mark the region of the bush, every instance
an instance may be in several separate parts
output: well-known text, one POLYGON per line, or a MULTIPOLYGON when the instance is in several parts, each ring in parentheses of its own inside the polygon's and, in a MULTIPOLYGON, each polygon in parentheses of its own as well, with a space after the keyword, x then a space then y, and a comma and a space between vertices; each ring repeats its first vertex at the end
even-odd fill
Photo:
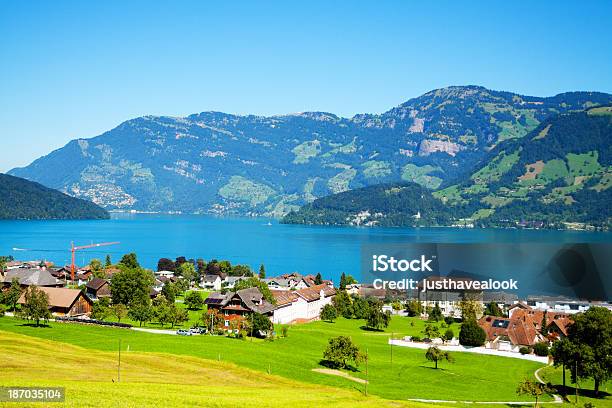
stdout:
POLYGON ((421 338, 418 336, 414 336, 411 338, 413 342, 421 342, 421 338))
POLYGON ((286 326, 282 326, 281 330, 282 336, 283 337, 285 338, 289 336, 288 335, 289 327, 285 325, 286 326))
POLYGON ((548 356, 549 351, 549 347, 547 343, 545 342, 540 342, 536 344, 535 344, 533 348, 534 352, 537 356, 548 356))
POLYGON ((5 306, 0 304, 0 317, 3 317, 5 314, 5 306))
POLYGON ((525 346, 521 346, 519 350, 520 354, 525 355, 530 354, 530 348, 525 346))
POLYGON ((461 345, 478 347, 484 345, 486 339, 486 335, 485 331, 481 328, 475 320, 471 319, 464 322, 461 326, 459 337, 459 341, 461 345))
POLYGON ((454 322, 454 318, 451 316, 448 316, 444 317, 444 322, 449 326, 453 324, 454 322))

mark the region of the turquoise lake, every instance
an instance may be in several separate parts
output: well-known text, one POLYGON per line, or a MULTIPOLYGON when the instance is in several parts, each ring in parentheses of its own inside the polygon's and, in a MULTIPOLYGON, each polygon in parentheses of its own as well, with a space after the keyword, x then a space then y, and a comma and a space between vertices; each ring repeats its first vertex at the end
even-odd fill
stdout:
POLYGON ((188 258, 227 259, 234 263, 248 264, 255 270, 261 263, 265 264, 268 276, 296 271, 304 274, 320 272, 324 277, 337 280, 342 272, 359 276, 361 244, 418 242, 427 243, 461 243, 524 242, 556 243, 571 242, 612 242, 612 233, 572 231, 430 228, 375 228, 307 226, 279 224, 277 220, 261 218, 239 218, 181 215, 113 214, 110 221, 0 221, 0 255, 11 255, 20 260, 45 259, 60 264, 69 264, 71 240, 78 246, 97 242, 120 241, 119 245, 82 251, 77 254, 77 264, 87 264, 91 258, 103 258, 109 253, 115 262, 125 253, 136 252, 141 263, 148 268, 155 268, 159 257, 175 258, 182 255, 188 258))

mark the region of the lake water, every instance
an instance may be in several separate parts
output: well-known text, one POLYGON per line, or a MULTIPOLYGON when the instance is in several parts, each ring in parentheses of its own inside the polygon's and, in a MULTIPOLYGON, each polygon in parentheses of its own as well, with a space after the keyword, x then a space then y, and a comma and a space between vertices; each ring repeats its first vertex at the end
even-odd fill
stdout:
POLYGON ((342 272, 358 276, 360 267, 360 251, 362 244, 419 242, 426 243, 465 243, 520 242, 558 243, 567 242, 612 242, 612 233, 571 231, 423 228, 372 228, 284 225, 273 219, 175 215, 113 214, 111 220, 91 221, 0 221, 0 255, 11 255, 20 260, 45 259, 60 264, 69 264, 71 240, 78 246, 97 242, 120 241, 119 245, 77 252, 77 264, 86 264, 92 258, 103 258, 109 253, 115 262, 125 253, 136 252, 141 264, 149 268, 155 268, 159 257, 175 258, 182 255, 188 258, 227 259, 234 263, 249 264, 255 271, 261 263, 265 264, 268 276, 297 271, 304 274, 320 272, 324 277, 337 280, 342 272))

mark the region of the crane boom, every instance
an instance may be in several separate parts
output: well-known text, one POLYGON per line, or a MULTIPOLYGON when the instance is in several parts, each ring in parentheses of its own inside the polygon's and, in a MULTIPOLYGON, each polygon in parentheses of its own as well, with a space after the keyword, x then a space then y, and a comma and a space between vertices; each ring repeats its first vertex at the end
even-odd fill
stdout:
POLYGON ((88 245, 80 246, 74 246, 74 242, 71 242, 71 281, 75 281, 75 255, 76 251, 91 248, 107 246, 120 244, 120 242, 109 242, 97 243, 88 245))

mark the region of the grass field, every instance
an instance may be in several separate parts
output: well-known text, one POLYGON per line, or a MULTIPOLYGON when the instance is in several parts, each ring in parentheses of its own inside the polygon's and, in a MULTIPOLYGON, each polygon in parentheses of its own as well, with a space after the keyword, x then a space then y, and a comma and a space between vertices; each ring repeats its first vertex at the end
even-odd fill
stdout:
MULTIPOLYGON (((594 383, 591 379, 579 380, 578 399, 579 407, 588 402, 597 408, 601 408, 612 407, 612 383, 604 384, 600 386, 601 398, 595 398, 593 393, 594 383)), ((556 386, 562 386, 562 370, 560 367, 556 368, 552 367, 545 367, 540 373, 543 380, 551 383, 556 386)), ((567 398, 569 402, 574 403, 575 401, 575 384, 571 384, 571 374, 569 370, 566 370, 566 376, 567 398)))
MULTIPOLYGON (((177 406, 248 407, 285 406, 307 407, 329 405, 344 407, 394 407, 425 406, 420 404, 384 400, 374 396, 367 397, 357 391, 308 384, 239 367, 233 364, 190 357, 155 353, 123 352, 121 358, 121 382, 117 382, 117 353, 91 350, 76 346, 0 331, 0 341, 3 345, 3 366, 0 372, 0 383, 4 386, 66 386, 66 400, 64 404, 48 404, 53 406, 84 407, 126 407, 135 406, 168 407, 177 406)), ((41 403, 24 404, 19 402, 19 406, 44 407, 41 403)), ((15 407, 17 403, 0 403, 0 406, 15 407)))
MULTIPOLYGON (((362 330, 363 321, 341 319, 334 323, 317 322, 290 327, 288 337, 272 341, 231 339, 226 337, 204 336, 183 337, 151 334, 122 329, 86 326, 75 324, 52 323, 46 328, 38 328, 26 325, 21 321, 10 318, 0 318, 0 330, 13 332, 50 340, 56 340, 98 351, 116 352, 120 338, 124 353, 169 353, 180 356, 201 358, 234 363, 242 367, 309 383, 338 387, 350 390, 363 390, 363 385, 344 378, 317 373, 312 371, 320 366, 323 351, 329 338, 338 335, 348 335, 365 352, 369 354, 368 378, 370 382, 368 389, 370 394, 393 400, 405 400, 410 398, 473 401, 524 401, 526 397, 518 397, 515 393, 517 383, 524 378, 533 378, 533 372, 543 365, 533 362, 509 358, 462 353, 454 353, 455 360, 453 364, 445 363, 437 370, 425 359, 423 350, 388 346, 388 339, 392 332, 397 337, 410 334, 419 335, 425 323, 417 319, 394 317, 389 328, 384 332, 374 332, 362 330)), ((366 379, 364 367, 360 366, 358 371, 349 374, 360 379, 366 379)), ((65 355, 66 351, 59 346, 57 353, 65 355)), ((455 324, 453 328, 456 334, 459 326, 455 324)))

